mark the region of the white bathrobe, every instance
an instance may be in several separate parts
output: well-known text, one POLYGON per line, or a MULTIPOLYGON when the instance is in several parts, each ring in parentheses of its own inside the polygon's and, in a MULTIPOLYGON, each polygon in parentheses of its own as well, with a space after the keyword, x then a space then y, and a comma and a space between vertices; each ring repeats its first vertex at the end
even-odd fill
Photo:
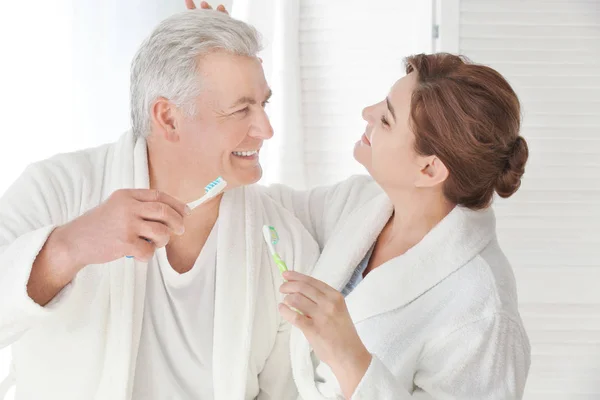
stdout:
MULTIPOLYGON (((410 399, 445 400, 521 399, 530 364, 530 345, 518 311, 516 286, 511 267, 498 245, 495 232, 495 218, 492 209, 476 212, 457 207, 419 243, 402 256, 393 259, 369 273, 364 280, 346 298, 347 305, 360 337, 373 356, 372 362, 352 397, 353 400, 406 400, 410 399)), ((316 189, 308 193, 294 192, 284 187, 275 186, 269 189, 269 194, 278 202, 295 213, 318 241, 323 250, 312 275, 339 290, 343 288, 391 216, 392 206, 388 198, 369 177, 354 177, 333 187, 316 189)), ((291 340, 293 373, 302 399, 343 399, 337 380, 326 364, 317 361, 301 331, 293 328, 291 340)))
MULTIPOLYGON (((0 200, 0 348, 12 344, 17 400, 55 399, 60 400, 111 400, 128 399, 131 393, 143 312, 147 264, 125 258, 103 265, 89 265, 46 307, 37 306, 27 295, 26 286, 33 262, 54 227, 73 219, 104 201, 111 193, 120 188, 148 188, 146 142, 126 132, 117 143, 71 154, 60 155, 31 166, 0 200)), ((282 278, 268 253, 261 234, 263 224, 275 225, 281 237, 278 249, 290 267, 306 272, 313 266, 318 256, 318 246, 295 217, 277 205, 254 185, 226 192, 220 206, 216 277, 213 372, 215 400, 248 399, 252 398, 280 400, 295 397, 297 393, 290 374, 289 345, 289 325, 278 315, 277 304, 282 299, 278 291, 282 278)))

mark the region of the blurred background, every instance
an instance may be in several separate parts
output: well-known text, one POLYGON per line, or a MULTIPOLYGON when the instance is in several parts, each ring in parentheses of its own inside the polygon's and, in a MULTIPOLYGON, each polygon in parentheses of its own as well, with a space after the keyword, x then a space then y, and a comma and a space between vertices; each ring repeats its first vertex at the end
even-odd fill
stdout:
MULTIPOLYGON (((326 0, 223 0, 234 16, 252 23, 264 34, 264 67, 275 94, 269 109, 276 135, 265 147, 261 157, 265 173, 262 183, 283 182, 301 189, 330 184, 364 170, 352 159, 352 147, 364 131, 361 111, 364 106, 380 101, 394 82, 403 75, 403 57, 418 52, 446 51, 465 55, 477 62, 493 66, 508 78, 521 98, 524 117, 523 134, 528 141, 531 153, 522 188, 512 199, 495 201, 500 241, 513 265, 517 279, 521 312, 532 343, 532 364, 525 400, 591 400, 600 398, 600 0, 326 0)), ((113 141, 129 128, 129 65, 139 44, 160 20, 184 9, 184 0, 58 0, 50 1, 4 1, 0 6, 0 102, 2 113, 0 148, 0 196, 29 163, 58 154, 113 141)), ((8 373, 9 348, 0 350, 0 377, 8 373)))

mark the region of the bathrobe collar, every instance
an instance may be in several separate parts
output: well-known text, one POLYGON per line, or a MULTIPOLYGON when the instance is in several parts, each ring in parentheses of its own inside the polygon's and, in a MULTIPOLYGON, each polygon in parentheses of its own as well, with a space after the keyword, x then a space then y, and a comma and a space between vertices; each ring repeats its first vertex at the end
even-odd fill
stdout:
MULTIPOLYGON (((461 207, 456 207, 416 245, 401 256, 392 259, 370 272, 346 299, 347 305, 354 322, 358 323, 366 319, 401 307, 413 301, 479 254, 495 235, 495 217, 491 208, 480 211, 474 211, 461 207)), ((386 194, 382 194, 356 210, 332 237, 324 249, 315 269, 315 277, 340 290, 344 287, 352 273, 375 241, 392 214, 393 208, 386 194)))

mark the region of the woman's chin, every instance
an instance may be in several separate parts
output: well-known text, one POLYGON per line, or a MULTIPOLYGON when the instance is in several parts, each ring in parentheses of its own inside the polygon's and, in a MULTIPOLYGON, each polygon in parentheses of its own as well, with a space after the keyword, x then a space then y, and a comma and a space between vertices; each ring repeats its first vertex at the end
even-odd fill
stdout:
POLYGON ((355 145, 353 153, 354 159, 364 167, 368 169, 368 167, 370 164, 370 152, 365 149, 363 144, 359 141, 355 145))

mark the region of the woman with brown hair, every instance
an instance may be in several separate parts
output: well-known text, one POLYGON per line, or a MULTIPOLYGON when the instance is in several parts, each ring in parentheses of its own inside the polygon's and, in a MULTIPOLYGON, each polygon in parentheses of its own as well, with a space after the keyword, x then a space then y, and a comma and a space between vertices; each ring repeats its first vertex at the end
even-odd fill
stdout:
POLYGON ((507 199, 519 189, 529 150, 520 132, 520 102, 508 82, 497 71, 450 54, 420 54, 406 59, 406 76, 396 82, 385 99, 363 110, 366 130, 354 148, 354 157, 371 174, 348 179, 336 185, 299 193, 281 185, 266 189, 272 198, 293 212, 317 240, 323 252, 310 277, 293 271, 284 273, 285 282, 280 289, 286 296, 278 311, 292 324, 291 352, 294 377, 303 400, 343 398, 369 400, 521 399, 530 365, 530 344, 518 311, 517 290, 512 270, 498 243, 491 204, 495 193, 507 199))
POLYGON ((494 194, 507 198, 519 189, 529 151, 525 140, 519 135, 521 114, 518 98, 506 80, 497 71, 450 54, 419 55, 407 58, 406 76, 396 82, 384 100, 363 110, 367 127, 354 149, 354 157, 368 170, 370 177, 354 177, 335 186, 302 193, 279 187, 275 198, 296 213, 320 244, 323 252, 310 277, 294 272, 285 273, 281 291, 287 295, 279 311, 295 328, 291 335, 292 367, 302 399, 350 398, 355 399, 521 399, 530 364, 530 345, 518 311, 517 290, 511 267, 496 239, 494 211, 490 208, 494 194))

